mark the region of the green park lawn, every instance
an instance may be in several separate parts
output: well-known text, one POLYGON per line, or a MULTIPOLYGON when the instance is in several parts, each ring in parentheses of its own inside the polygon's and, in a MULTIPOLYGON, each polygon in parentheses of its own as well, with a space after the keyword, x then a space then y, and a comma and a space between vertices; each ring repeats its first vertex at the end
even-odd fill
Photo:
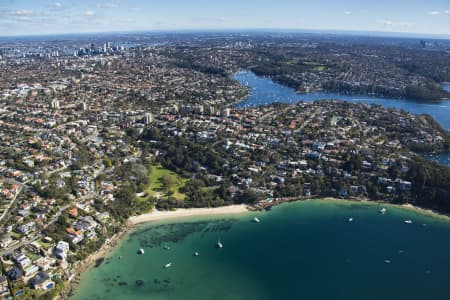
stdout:
POLYGON ((145 191, 148 195, 156 197, 158 192, 163 198, 167 196, 164 190, 163 185, 163 178, 167 175, 171 176, 173 182, 170 187, 170 191, 174 192, 172 196, 178 200, 184 200, 186 195, 184 193, 180 193, 179 190, 184 187, 186 183, 189 179, 182 177, 176 173, 170 170, 164 168, 160 165, 156 165, 151 167, 150 178, 150 183, 148 187, 145 191))
POLYGON ((320 72, 320 71, 324 71, 326 68, 325 66, 322 65, 314 67, 313 71, 320 72))

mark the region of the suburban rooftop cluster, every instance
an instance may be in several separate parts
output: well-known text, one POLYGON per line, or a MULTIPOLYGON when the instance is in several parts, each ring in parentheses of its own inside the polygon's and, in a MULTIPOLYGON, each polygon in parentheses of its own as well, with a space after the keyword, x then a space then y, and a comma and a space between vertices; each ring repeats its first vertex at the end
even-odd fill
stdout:
POLYGON ((154 209, 217 206, 234 203, 247 203, 256 209, 295 199, 325 196, 398 202, 428 201, 442 210, 449 209, 444 202, 435 201, 443 185, 434 173, 424 173, 429 163, 420 155, 448 148, 449 136, 431 117, 370 105, 327 100, 289 105, 273 104, 267 106, 238 109, 233 106, 248 95, 249 90, 228 75, 242 69, 249 69, 295 87, 300 91, 333 88, 329 83, 335 81, 350 94, 355 86, 371 87, 364 92, 386 94, 412 86, 426 86, 437 57, 445 58, 447 54, 436 50, 437 55, 412 47, 408 50, 379 44, 354 47, 339 43, 322 43, 313 38, 299 41, 291 38, 230 36, 192 39, 177 35, 169 42, 160 44, 162 37, 132 46, 138 39, 129 38, 124 44, 99 39, 94 45, 92 41, 36 42, 0 45, 0 224, 0 297, 47 298, 60 294, 68 280, 72 280, 83 265, 82 261, 105 244, 111 243, 126 225, 127 217, 154 209), (417 69, 404 71, 412 66, 398 65, 417 57, 417 69), (407 57, 400 60, 400 52, 407 57))

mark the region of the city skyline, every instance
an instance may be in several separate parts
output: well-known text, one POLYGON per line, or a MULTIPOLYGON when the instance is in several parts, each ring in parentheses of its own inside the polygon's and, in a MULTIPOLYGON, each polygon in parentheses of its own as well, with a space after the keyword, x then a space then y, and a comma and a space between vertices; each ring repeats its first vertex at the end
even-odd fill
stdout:
POLYGON ((0 4, 0 36, 33 35, 81 33, 140 31, 205 30, 283 29, 306 30, 369 31, 377 32, 430 35, 450 35, 450 5, 447 1, 435 0, 425 2, 400 0, 395 3, 385 0, 375 2, 348 0, 341 1, 319 0, 314 2, 282 0, 275 3, 266 0, 256 1, 240 1, 234 0, 212 3, 204 0, 186 1, 174 0, 164 2, 135 0, 127 1, 90 1, 82 0, 75 2, 61 0, 55 1, 4 0, 0 4))

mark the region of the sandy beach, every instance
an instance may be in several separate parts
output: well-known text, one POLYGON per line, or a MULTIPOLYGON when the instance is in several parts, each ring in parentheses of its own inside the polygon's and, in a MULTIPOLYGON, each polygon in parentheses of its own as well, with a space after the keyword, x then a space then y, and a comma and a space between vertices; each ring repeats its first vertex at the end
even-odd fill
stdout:
MULTIPOLYGON (((171 211, 162 211, 154 210, 153 212, 140 215, 129 218, 122 231, 114 236, 97 251, 81 262, 75 263, 72 270, 75 277, 94 265, 97 260, 105 257, 121 240, 135 225, 156 221, 176 219, 188 217, 203 216, 210 216, 229 215, 246 213, 250 211, 247 205, 231 205, 227 206, 214 208, 202 208, 178 209, 171 211)), ((383 206, 390 206, 418 212, 419 213, 448 221, 450 221, 450 216, 427 209, 425 209, 409 204, 398 205, 386 203, 382 203, 383 206)), ((327 198, 322 198, 318 201, 326 201, 348 203, 356 202, 376 205, 376 202, 365 199, 358 199, 348 200, 326 197, 327 198)), ((67 296, 74 285, 69 283, 68 287, 64 296, 67 296)), ((63 299, 66 297, 57 297, 55 299, 63 299)))
POLYGON ((415 211, 424 215, 433 217, 439 219, 444 220, 450 222, 450 215, 435 211, 436 210, 422 208, 411 204, 404 204, 399 206, 401 207, 401 208, 409 210, 415 211))
POLYGON ((150 213, 140 215, 129 218, 129 222, 131 225, 135 225, 149 222, 154 221, 170 219, 186 217, 199 216, 225 215, 230 214, 235 214, 244 213, 249 211, 246 205, 232 205, 228 206, 213 208, 203 208, 181 209, 177 209, 173 211, 158 211, 156 210, 150 213))
MULTIPOLYGON (((154 221, 174 219, 186 217, 203 216, 224 215, 245 213, 249 211, 246 205, 232 205, 228 206, 213 208, 203 208, 181 209, 177 209, 173 211, 160 211, 154 210, 153 212, 140 215, 129 218, 122 231, 109 239, 100 249, 88 256, 85 260, 75 263, 72 267, 72 272, 73 276, 71 279, 75 278, 95 264, 98 259, 102 259, 109 253, 134 225, 136 225, 154 221)), ((74 287, 74 285, 70 279, 62 297, 58 296, 54 298, 55 300, 60 299, 65 299, 71 292, 74 287)))

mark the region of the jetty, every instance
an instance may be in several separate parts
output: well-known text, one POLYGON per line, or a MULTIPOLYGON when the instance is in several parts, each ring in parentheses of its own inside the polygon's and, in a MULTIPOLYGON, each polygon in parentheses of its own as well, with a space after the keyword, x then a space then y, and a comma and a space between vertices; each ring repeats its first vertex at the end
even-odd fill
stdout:
POLYGON ((263 200, 252 206, 249 206, 249 210, 254 211, 258 211, 269 210, 274 206, 284 203, 314 199, 316 199, 321 198, 317 195, 313 195, 309 196, 302 196, 286 197, 274 198, 270 200, 263 200))

